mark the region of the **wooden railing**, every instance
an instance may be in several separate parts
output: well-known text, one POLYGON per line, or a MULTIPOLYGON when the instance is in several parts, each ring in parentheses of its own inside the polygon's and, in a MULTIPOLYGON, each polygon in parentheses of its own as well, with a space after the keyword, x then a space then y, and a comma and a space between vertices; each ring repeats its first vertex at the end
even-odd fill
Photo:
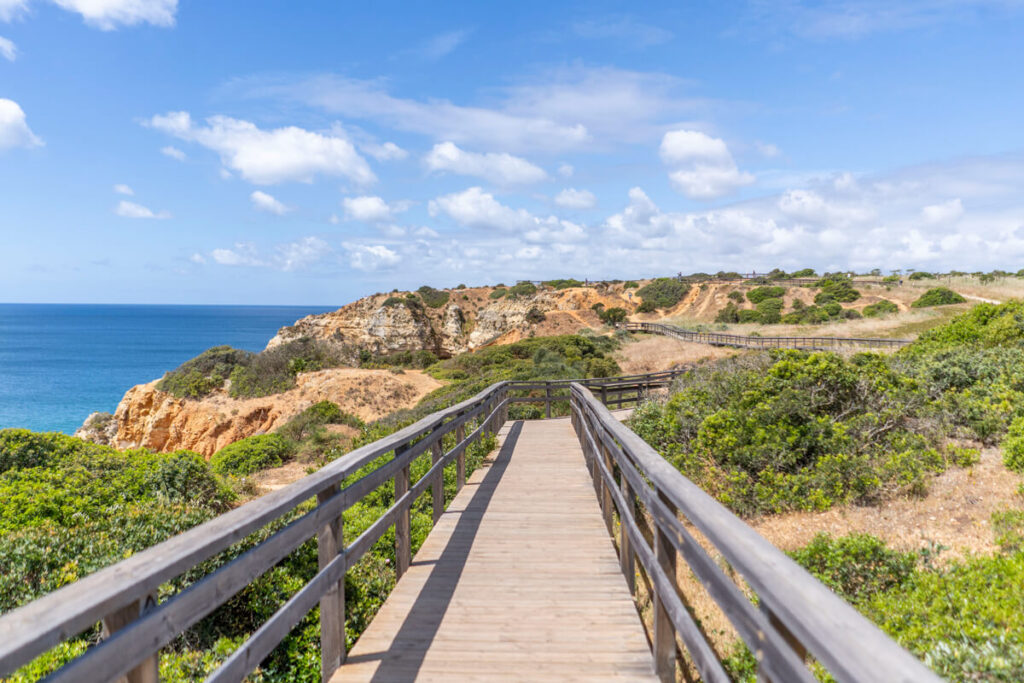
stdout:
POLYGON ((678 661, 686 678, 691 664, 703 681, 729 681, 721 661, 690 609, 677 581, 677 557, 683 559, 757 659, 760 679, 774 682, 815 681, 804 661, 810 654, 841 682, 939 682, 930 670, 759 534, 676 470, 644 441, 616 419, 584 385, 572 385, 572 421, 582 446, 610 535, 618 529, 619 560, 629 588, 637 596, 636 576, 643 578, 653 601, 653 624, 649 635, 657 672, 662 681, 675 681, 678 661), (757 607, 696 539, 690 529, 698 531, 758 596, 757 607))
POLYGON ((636 375, 576 380, 521 381, 510 381, 507 385, 509 403, 545 403, 545 418, 552 417, 553 404, 560 402, 567 403, 571 400, 571 386, 577 383, 587 387, 598 393, 603 404, 609 407, 619 408, 631 404, 636 405, 648 397, 652 389, 667 387, 677 378, 690 370, 681 369, 636 375), (518 395, 525 391, 530 395, 518 395), (537 393, 541 391, 545 392, 541 396, 537 393))
POLYGON ((485 434, 494 434, 507 417, 506 383, 497 383, 471 399, 431 415, 384 438, 357 449, 287 487, 268 494, 0 617, 0 676, 8 675, 46 651, 100 624, 103 640, 45 680, 72 683, 115 680, 125 676, 131 683, 157 681, 157 652, 314 536, 318 542, 319 571, 210 675, 206 681, 242 681, 319 602, 320 609, 322 674, 325 682, 345 659, 345 573, 393 526, 395 530, 398 577, 409 568, 411 557, 410 511, 413 502, 431 488, 435 524, 444 510, 443 469, 454 463, 458 489, 465 484, 465 450, 485 434), (274 521, 286 517, 311 498, 317 501, 316 506, 237 558, 158 605, 158 588, 274 521), (393 479, 396 497, 389 509, 357 538, 344 542, 342 513, 367 495, 393 479), (429 452, 433 465, 417 482, 410 482, 410 464, 429 452), (390 459, 355 481, 345 481, 355 472, 391 453, 390 459), (455 432, 455 447, 443 453, 442 437, 455 432))
POLYGON ((911 343, 911 340, 871 338, 821 337, 766 337, 690 331, 670 325, 658 323, 636 322, 620 323, 622 329, 668 335, 684 341, 714 345, 761 349, 778 348, 814 350, 834 350, 854 348, 901 348, 911 343))

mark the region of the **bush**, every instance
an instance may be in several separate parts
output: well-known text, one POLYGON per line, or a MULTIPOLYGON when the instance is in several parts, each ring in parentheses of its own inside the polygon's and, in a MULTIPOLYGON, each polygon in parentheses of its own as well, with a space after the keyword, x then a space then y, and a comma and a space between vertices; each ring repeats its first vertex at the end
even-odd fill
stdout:
POLYGON ((435 289, 429 286, 425 285, 418 288, 417 292, 422 300, 424 305, 431 308, 440 308, 448 303, 450 296, 449 292, 435 289))
POLYGON ((517 297, 524 296, 522 297, 533 296, 537 291, 537 287, 529 281, 525 282, 520 282, 508 289, 509 295, 517 297))
POLYGON ((996 542, 1004 553, 1012 553, 1024 551, 1024 510, 1007 510, 993 513, 991 517, 991 525, 996 542))
POLYGON ((766 299, 773 298, 781 298, 785 293, 787 288, 779 286, 760 286, 748 292, 746 296, 749 301, 755 305, 760 303, 766 299))
POLYGON ((623 288, 626 289, 632 289, 639 288, 639 283, 635 281, 628 281, 624 283, 623 288))
POLYGON ((815 285, 822 289, 814 298, 814 302, 819 305, 823 305, 833 302, 843 302, 847 303, 857 301, 860 297, 860 293, 854 289, 850 280, 846 278, 840 278, 833 276, 828 276, 818 281, 815 285))
POLYGON ((1008 432, 1006 437, 1002 444, 1003 456, 1003 463, 1009 469, 1024 475, 1024 415, 1014 419, 1010 424, 1008 432))
POLYGON ((964 297, 953 291, 944 287, 936 287, 928 290, 918 299, 910 305, 914 308, 919 308, 963 303, 967 300, 964 297))
POLYGON ((625 321, 628 312, 623 308, 619 307, 614 307, 606 310, 599 311, 598 314, 603 323, 613 325, 625 321))
POLYGON ((217 346, 184 363, 177 368, 165 374, 155 387, 159 390, 164 391, 180 398, 199 398, 209 394, 222 386, 225 380, 229 378, 236 367, 247 365, 254 354, 227 346, 217 346))
POLYGON ((690 285, 671 278, 657 278, 644 287, 639 289, 637 293, 643 300, 643 305, 653 306, 651 312, 655 309, 670 308, 680 302, 690 289, 690 285))
POLYGON ((794 279, 809 278, 816 277, 816 271, 812 268, 805 268, 791 273, 789 277, 794 279))
POLYGON ((739 309, 734 302, 730 302, 716 314, 715 323, 723 323, 727 324, 739 322, 739 309))
POLYGON ((532 324, 538 324, 543 322, 546 320, 546 316, 544 312, 533 306, 527 313, 525 317, 526 321, 532 324))
POLYGON ((294 445, 280 434, 262 434, 248 437, 235 442, 216 452, 210 459, 210 466, 218 474, 244 476, 266 469, 283 465, 294 454, 294 445))
POLYGON ((896 304, 888 300, 882 300, 867 306, 863 309, 863 316, 871 318, 880 317, 896 313, 900 310, 896 304))
POLYGON ((657 311, 657 307, 653 301, 645 301, 640 302, 642 303, 636 309, 638 313, 651 313, 657 311))
POLYGON ((464 284, 458 284, 456 288, 458 290, 463 290, 467 288, 468 287, 464 284))
POLYGON ((789 554, 792 558, 847 601, 856 602, 894 588, 904 585, 913 573, 920 559, 919 553, 895 551, 887 548, 882 540, 868 534, 856 534, 835 538, 826 533, 820 533, 806 546, 789 554))
POLYGON ((776 324, 781 322, 781 312, 784 306, 784 301, 780 298, 769 298, 761 300, 757 305, 756 309, 758 313, 761 324, 776 324))
POLYGON ((392 307, 400 305, 406 305, 407 299, 402 297, 392 296, 383 301, 382 307, 392 307))
POLYGON ((507 290, 500 287, 495 289, 489 294, 489 298, 494 300, 499 299, 503 297, 507 294, 507 290))
POLYGON ((738 290, 734 290, 728 294, 728 298, 734 302, 738 304, 742 304, 744 302, 745 298, 744 294, 738 290))
POLYGON ((920 280, 925 279, 933 279, 936 277, 934 275, 928 272, 922 271, 916 271, 910 274, 908 279, 912 281, 920 280))
POLYGON ((584 282, 574 279, 556 279, 554 280, 544 281, 543 284, 548 287, 558 290, 575 287, 580 287, 584 286, 584 282))
POLYGON ((757 310, 745 309, 737 311, 737 322, 742 323, 757 323, 761 322, 761 315, 757 310))

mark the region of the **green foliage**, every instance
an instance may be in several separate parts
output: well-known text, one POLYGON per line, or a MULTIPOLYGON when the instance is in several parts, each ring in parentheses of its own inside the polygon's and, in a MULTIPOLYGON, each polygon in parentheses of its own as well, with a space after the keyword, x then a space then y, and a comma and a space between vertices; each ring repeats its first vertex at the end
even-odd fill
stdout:
POLYGON ((456 289, 459 290, 463 290, 467 288, 467 285, 465 284, 461 284, 461 283, 457 285, 456 289))
POLYGON ((734 290, 728 294, 728 298, 734 302, 738 304, 743 303, 745 298, 743 293, 737 290, 734 290))
POLYGON ((509 288, 508 292, 510 296, 517 297, 524 296, 522 297, 533 296, 537 291, 537 287, 530 282, 520 282, 509 288))
POLYGON ((791 553, 790 556, 831 589, 849 602, 856 602, 904 585, 912 575, 920 559, 919 553, 895 551, 887 548, 882 540, 868 534, 856 534, 835 538, 826 533, 819 533, 807 546, 791 553))
POLYGON ((917 355, 955 347, 969 345, 982 348, 1003 347, 1020 349, 1024 344, 1024 301, 1015 300, 1000 304, 982 303, 974 306, 968 311, 952 319, 949 323, 923 332, 915 343, 901 353, 917 355))
POLYGON ((838 503, 872 501, 897 492, 922 493, 926 488, 928 474, 944 470, 945 461, 938 451, 938 434, 913 428, 930 414, 926 395, 915 381, 892 370, 881 355, 859 354, 848 360, 829 353, 806 354, 788 351, 744 356, 704 367, 681 378, 667 403, 647 403, 635 412, 630 422, 636 432, 685 474, 734 510, 746 515, 801 509, 824 509, 838 503))
POLYGON ((625 321, 628 312, 622 307, 613 307, 609 309, 599 311, 598 314, 603 323, 613 325, 625 321))
POLYGON ((915 281, 925 279, 934 279, 935 277, 933 274, 925 271, 916 271, 910 274, 908 280, 915 281))
POLYGON ((223 475, 245 476, 266 469, 280 466, 294 454, 294 444, 280 434, 264 434, 247 437, 226 446, 214 454, 210 460, 210 466, 216 472, 223 475))
POLYGON ((991 525, 995 540, 1004 553, 1024 552, 1024 510, 1011 509, 992 513, 991 525))
POLYGON ((928 290, 918 299, 910 305, 914 308, 919 308, 964 303, 967 299, 957 293, 945 287, 937 287, 928 290))
POLYGON ((880 317, 896 313, 900 310, 896 304, 888 300, 882 300, 867 306, 863 309, 863 316, 871 318, 880 317))
POLYGON ((433 352, 426 350, 411 351, 407 350, 384 355, 377 355, 366 349, 361 349, 359 353, 359 368, 412 368, 423 369, 437 362, 438 358, 433 352))
POLYGON ((637 294, 643 299, 643 305, 651 305, 656 309, 669 308, 676 305, 690 291, 690 285, 671 278, 657 278, 638 290, 637 294))
POLYGON ((499 299, 503 297, 507 294, 507 289, 498 287, 489 294, 489 298, 494 300, 499 299))
POLYGON ((546 281, 543 282, 544 286, 550 287, 559 290, 574 287, 580 287, 584 286, 584 282, 571 278, 569 279, 558 279, 546 281))
POLYGON ((1013 419, 1009 426, 1008 432, 1002 444, 1003 456, 1004 465, 1009 469, 1024 475, 1024 415, 1013 419))
POLYGON ((384 301, 382 305, 384 307, 392 307, 406 304, 407 300, 403 297, 391 296, 384 301))
POLYGON ((623 284, 623 289, 634 289, 639 288, 639 283, 635 281, 628 281, 623 284))
POLYGON ((538 324, 544 322, 546 319, 546 314, 538 308, 534 307, 529 309, 525 317, 526 321, 532 324, 538 324))
POLYGON ((780 298, 767 298, 761 300, 756 306, 756 310, 759 316, 759 321, 764 324, 776 324, 780 322, 782 317, 781 312, 784 306, 784 301, 780 298))
POLYGON ((648 313, 657 311, 657 307, 653 300, 645 300, 636 308, 637 312, 642 313, 648 313))
POLYGON ((753 289, 746 294, 747 299, 752 303, 756 305, 769 298, 781 298, 785 293, 787 288, 779 286, 761 286, 753 289))
POLYGON ((823 305, 833 302, 843 302, 847 303, 855 301, 860 298, 860 293, 854 289, 850 280, 844 276, 827 275, 820 280, 816 284, 821 290, 815 297, 814 302, 819 305, 823 305))
POLYGON ((198 398, 204 396, 221 387, 237 366, 247 364, 253 355, 249 352, 236 349, 229 346, 220 346, 211 348, 166 374, 157 384, 157 388, 180 398, 198 398))
POLYGON ((794 279, 805 278, 809 278, 816 277, 816 271, 812 268, 804 268, 791 273, 790 273, 789 277, 794 279))
POLYGON ((277 430, 278 434, 294 444, 298 444, 322 436, 324 424, 342 424, 357 429, 365 428, 365 423, 357 416, 342 410, 333 402, 325 400, 312 405, 291 419, 277 430))
POLYGON ((715 322, 729 324, 739 322, 739 314, 740 310, 734 302, 730 301, 727 305, 716 314, 715 322))
POLYGON ((440 308, 448 303, 450 297, 449 292, 435 289, 429 286, 425 285, 418 288, 417 291, 425 306, 432 308, 440 308))

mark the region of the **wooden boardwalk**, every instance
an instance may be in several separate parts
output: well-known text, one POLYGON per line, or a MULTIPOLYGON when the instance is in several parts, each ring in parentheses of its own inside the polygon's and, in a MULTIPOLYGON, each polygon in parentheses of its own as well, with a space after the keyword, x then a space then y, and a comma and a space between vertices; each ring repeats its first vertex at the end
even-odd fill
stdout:
POLYGON ((356 681, 463 680, 656 680, 649 647, 599 508, 579 443, 567 418, 543 421, 509 422, 501 429, 502 444, 494 460, 476 471, 431 532, 406 573, 332 679, 332 683, 356 681))

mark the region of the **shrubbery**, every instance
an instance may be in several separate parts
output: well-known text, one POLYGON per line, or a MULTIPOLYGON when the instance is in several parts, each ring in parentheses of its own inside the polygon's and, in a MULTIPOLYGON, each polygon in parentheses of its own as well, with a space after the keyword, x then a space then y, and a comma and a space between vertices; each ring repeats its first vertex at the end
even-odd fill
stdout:
POLYGON ((967 300, 964 297, 953 291, 944 287, 936 287, 928 290, 918 299, 910 305, 914 308, 919 308, 963 303, 967 300))
POLYGON ((1009 469, 1024 475, 1024 416, 1018 416, 1010 423, 1006 438, 1002 443, 1003 457, 1004 465, 1009 469))
POLYGON ((747 299, 752 303, 756 305, 769 298, 781 298, 785 293, 787 288, 779 286, 761 286, 753 289, 746 294, 747 299))
POLYGON ((867 306, 863 309, 863 316, 873 318, 897 313, 900 310, 896 304, 888 300, 882 300, 867 306))
POLYGON ((912 281, 920 280, 925 279, 933 279, 936 277, 931 273, 923 271, 916 271, 910 274, 908 279, 912 281))
POLYGON ((835 538, 826 533, 819 533, 809 545, 789 554, 800 564, 831 589, 845 599, 852 602, 871 597, 880 592, 903 586, 912 575, 921 558, 920 553, 902 552, 889 549, 879 538, 866 534, 856 534, 835 538))
POLYGON ((420 287, 417 291, 425 306, 432 308, 440 308, 448 303, 450 296, 449 292, 435 289, 429 286, 425 285, 420 287))
POLYGON ((237 366, 249 363, 254 354, 227 346, 218 346, 207 350, 198 356, 184 363, 176 369, 168 373, 157 383, 156 388, 179 397, 198 398, 204 396, 221 387, 237 366))
POLYGON ((542 285, 558 290, 574 287, 580 287, 584 286, 584 282, 574 279, 568 278, 570 279, 559 279, 544 281, 542 285))
POLYGON ((507 289, 498 287, 489 294, 489 298, 494 300, 499 299, 503 297, 507 294, 507 289))
POLYGON ((648 312, 658 309, 669 308, 679 303, 690 290, 690 285, 672 278, 658 278, 636 291, 643 301, 639 311, 648 312), (654 307, 645 311, 643 307, 654 307))
POLYGON ((851 281, 847 277, 827 276, 820 280, 815 284, 822 290, 814 297, 814 302, 819 305, 823 305, 833 302, 843 302, 847 303, 855 301, 860 298, 860 293, 854 289, 851 281))
POLYGON ((523 281, 525 282, 520 282, 508 289, 509 296, 516 297, 524 297, 533 296, 537 291, 537 287, 529 281, 523 281))
POLYGON ((294 444, 279 434, 264 434, 251 436, 235 442, 216 452, 210 459, 210 466, 215 472, 225 475, 246 476, 264 469, 280 466, 294 454, 294 444))

